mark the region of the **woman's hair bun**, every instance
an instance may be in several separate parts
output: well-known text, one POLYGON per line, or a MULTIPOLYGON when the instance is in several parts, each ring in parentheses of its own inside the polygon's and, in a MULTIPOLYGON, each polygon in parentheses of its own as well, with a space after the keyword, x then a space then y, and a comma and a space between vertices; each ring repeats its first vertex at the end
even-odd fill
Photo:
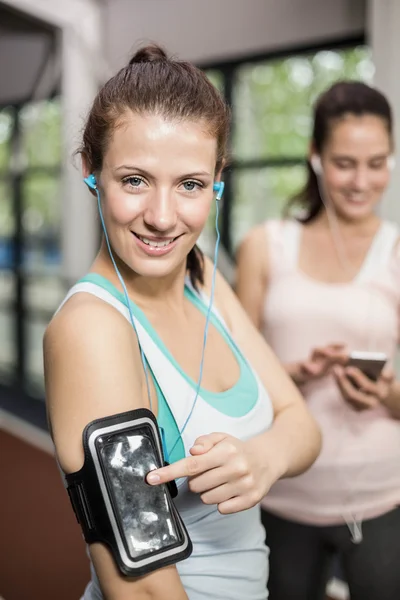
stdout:
POLYGON ((129 62, 129 66, 137 63, 154 62, 164 62, 168 61, 168 57, 165 51, 160 47, 156 45, 148 45, 138 50, 134 55, 129 62))

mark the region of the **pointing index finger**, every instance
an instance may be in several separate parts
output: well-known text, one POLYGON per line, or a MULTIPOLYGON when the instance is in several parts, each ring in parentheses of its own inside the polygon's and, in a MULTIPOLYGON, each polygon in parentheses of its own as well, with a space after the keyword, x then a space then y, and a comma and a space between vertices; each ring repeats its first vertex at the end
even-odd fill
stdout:
POLYGON ((146 480, 150 485, 156 485, 169 482, 179 478, 190 477, 200 474, 209 469, 209 467, 206 453, 205 455, 191 456, 185 458, 165 467, 152 471, 147 475, 146 480))

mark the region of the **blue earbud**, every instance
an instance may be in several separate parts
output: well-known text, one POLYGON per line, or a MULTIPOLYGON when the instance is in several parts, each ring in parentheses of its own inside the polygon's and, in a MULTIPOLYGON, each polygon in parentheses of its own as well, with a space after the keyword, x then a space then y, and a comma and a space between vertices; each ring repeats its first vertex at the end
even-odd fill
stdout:
POLYGON ((218 193, 217 194, 216 199, 217 201, 221 200, 223 193, 225 184, 221 181, 222 182, 215 182, 213 186, 213 190, 218 193))
POLYGON ((96 190, 97 188, 97 184, 96 177, 92 174, 91 173, 88 177, 84 178, 84 182, 87 184, 90 189, 96 190))

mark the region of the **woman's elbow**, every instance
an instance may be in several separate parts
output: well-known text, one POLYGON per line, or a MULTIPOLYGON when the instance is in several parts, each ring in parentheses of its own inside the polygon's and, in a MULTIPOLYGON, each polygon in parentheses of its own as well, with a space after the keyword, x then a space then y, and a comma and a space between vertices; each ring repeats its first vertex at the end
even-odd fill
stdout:
POLYGON ((300 472, 304 472, 312 466, 320 454, 322 447, 322 433, 319 424, 306 407, 306 413, 307 425, 304 438, 307 440, 306 449, 304 458, 303 467, 300 472))

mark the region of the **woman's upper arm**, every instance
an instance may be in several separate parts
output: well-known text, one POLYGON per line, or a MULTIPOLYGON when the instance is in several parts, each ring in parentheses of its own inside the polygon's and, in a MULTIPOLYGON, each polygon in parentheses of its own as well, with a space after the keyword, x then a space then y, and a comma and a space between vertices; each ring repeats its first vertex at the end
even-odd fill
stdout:
MULTIPOLYGON (((125 319, 113 309, 98 299, 86 299, 82 297, 77 300, 71 299, 50 324, 45 334, 44 347, 46 398, 50 423, 57 456, 61 467, 66 473, 80 470, 84 460, 82 431, 91 420, 145 406, 145 398, 142 394, 140 357, 136 335, 125 319)), ((108 549, 100 544, 93 544, 90 550, 104 596, 108 600, 131 600, 133 596, 139 600, 163 600, 170 597, 160 591, 163 585, 170 585, 175 594, 172 598, 187 599, 175 567, 154 572, 148 576, 135 579, 128 579, 121 576, 108 549)))
POLYGON ((243 307, 256 327, 260 329, 262 322, 263 305, 267 289, 268 279, 268 259, 265 224, 252 229, 240 246, 237 253, 237 261, 235 291, 243 307))
POLYGON ((113 309, 98 299, 72 298, 50 324, 44 337, 44 354, 46 397, 47 409, 57 456, 61 466, 65 472, 74 472, 82 467, 83 461, 82 431, 91 420, 143 406, 139 372, 139 354, 136 336, 123 317, 113 309))

